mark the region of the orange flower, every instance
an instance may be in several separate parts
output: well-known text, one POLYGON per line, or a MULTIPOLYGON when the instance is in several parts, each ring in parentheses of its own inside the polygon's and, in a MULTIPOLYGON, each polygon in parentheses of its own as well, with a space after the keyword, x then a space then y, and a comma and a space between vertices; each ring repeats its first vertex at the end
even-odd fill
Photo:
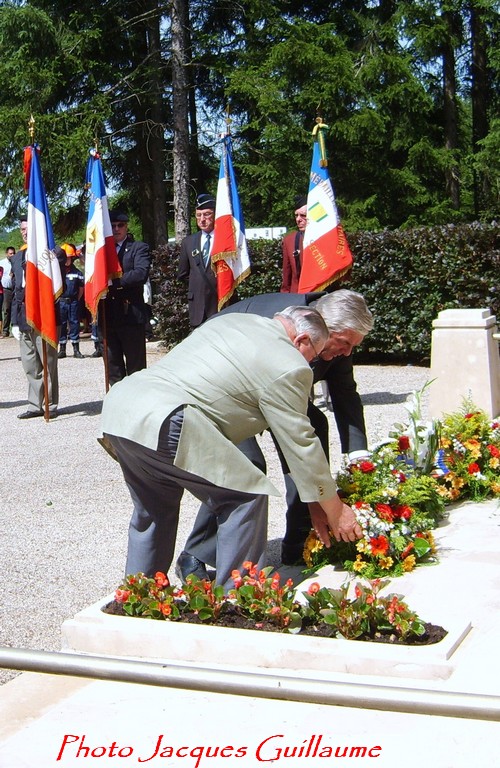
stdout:
POLYGON ((371 538, 370 543, 371 551, 374 556, 385 556, 389 548, 389 541, 385 536, 381 535, 382 536, 371 538))

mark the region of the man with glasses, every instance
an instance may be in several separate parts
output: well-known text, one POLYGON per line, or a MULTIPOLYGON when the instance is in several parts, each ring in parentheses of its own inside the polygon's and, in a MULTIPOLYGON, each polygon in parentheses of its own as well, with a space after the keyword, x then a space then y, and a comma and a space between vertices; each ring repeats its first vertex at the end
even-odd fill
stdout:
POLYGON ((307 200, 306 196, 296 196, 295 203, 296 208, 294 214, 297 230, 289 233, 283 238, 282 245, 282 279, 281 292, 286 293, 297 293, 302 262, 303 240, 304 233, 307 221, 307 200))
POLYGON ((146 324, 148 320, 148 313, 144 300, 144 286, 148 278, 151 262, 150 248, 146 243, 135 240, 128 230, 128 215, 119 211, 110 211, 110 217, 116 249, 123 272, 121 277, 114 279, 104 302, 105 328, 100 317, 101 331, 106 333, 106 339, 109 383, 112 385, 129 375, 146 367, 146 324))
POLYGON ((210 194, 200 194, 197 199, 195 214, 198 231, 194 234, 185 237, 181 243, 179 260, 178 279, 187 282, 189 318, 191 328, 196 328, 217 312, 218 306, 216 277, 211 265, 211 256, 215 218, 215 199, 210 194))

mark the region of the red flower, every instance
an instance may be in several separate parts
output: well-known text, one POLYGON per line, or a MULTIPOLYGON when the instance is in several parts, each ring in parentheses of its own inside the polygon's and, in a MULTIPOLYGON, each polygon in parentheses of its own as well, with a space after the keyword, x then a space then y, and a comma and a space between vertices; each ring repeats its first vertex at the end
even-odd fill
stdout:
POLYGON ((414 510, 410 507, 406 505, 400 505, 396 507, 395 506, 394 510, 394 515, 400 519, 405 520, 409 520, 412 516, 414 510))
POLYGON ((401 483, 405 482, 407 478, 403 472, 399 470, 394 469, 393 468, 392 473, 397 479, 399 483, 401 483))
POLYGON ((389 541, 385 536, 381 535, 382 536, 372 538, 370 541, 370 545, 372 554, 376 556, 379 555, 384 556, 387 552, 389 548, 389 541))
POLYGON ((370 461, 367 460, 359 462, 358 466, 361 472, 365 473, 369 473, 375 470, 375 465, 370 461))
POLYGON ((308 594, 313 595, 315 595, 320 589, 320 585, 318 582, 314 582, 309 585, 308 592, 308 594))
POLYGON ((500 450, 495 446, 491 444, 487 444, 487 449, 490 453, 492 457, 496 457, 499 458, 500 456, 500 450))
POLYGON ((386 504, 380 503, 375 504, 375 509, 377 513, 381 520, 388 522, 393 522, 394 517, 393 512, 390 506, 386 504))
POLYGON ((167 616, 171 614, 172 613, 172 609, 171 605, 166 603, 163 603, 159 605, 162 615, 167 616))
POLYGON ((132 591, 128 590, 124 590, 118 589, 115 591, 115 595, 114 597, 116 602, 121 603, 125 603, 128 599, 132 591))
POLYGON ((168 587, 170 583, 168 577, 162 572, 157 572, 155 575, 155 580, 156 586, 160 587, 168 587))
POLYGON ((468 472, 470 475, 474 475, 480 472, 480 468, 478 464, 474 462, 472 462, 468 467, 468 472))
POLYGON ((402 452, 403 452, 407 451, 410 447, 410 440, 408 436, 404 435, 403 435, 398 438, 398 450, 402 452))

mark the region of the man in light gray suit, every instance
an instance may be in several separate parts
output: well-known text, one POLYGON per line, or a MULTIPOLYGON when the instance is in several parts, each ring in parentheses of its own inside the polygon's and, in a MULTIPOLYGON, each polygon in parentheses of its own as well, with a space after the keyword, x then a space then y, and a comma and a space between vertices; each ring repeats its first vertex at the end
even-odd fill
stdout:
POLYGON ((217 317, 193 332, 154 366, 136 373, 115 385, 103 400, 102 431, 116 453, 135 507, 130 524, 126 572, 153 574, 159 570, 167 573, 172 561, 182 494, 185 488, 217 514, 216 581, 229 590, 233 585, 230 573, 248 559, 262 567, 267 537, 267 494, 279 495, 270 481, 236 446, 270 427, 284 455, 302 500, 311 504, 312 523, 326 546, 330 544, 329 529, 337 540, 354 541, 362 535, 351 508, 341 502, 323 450, 307 416, 308 399, 312 383, 310 363, 322 352, 329 334, 321 315, 309 307, 290 307, 270 319, 248 314, 217 317), (236 515, 238 536, 233 536, 236 515))

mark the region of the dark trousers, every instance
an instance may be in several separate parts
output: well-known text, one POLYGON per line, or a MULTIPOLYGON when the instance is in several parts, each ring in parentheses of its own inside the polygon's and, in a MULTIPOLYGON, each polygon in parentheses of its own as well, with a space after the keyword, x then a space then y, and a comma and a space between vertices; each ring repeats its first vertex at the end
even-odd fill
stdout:
MULTIPOLYGON (((301 501, 295 484, 291 476, 282 452, 275 441, 285 480, 287 509, 286 514, 286 529, 283 541, 284 545, 300 552, 311 528, 311 522, 307 503, 301 501)), ((206 507, 202 503, 184 548, 188 552, 204 563, 213 565, 217 531, 217 522, 206 507)), ((328 458, 329 455, 328 444, 329 433, 327 416, 310 401, 308 408, 308 416, 328 458)), ((252 462, 256 466, 264 472, 266 471, 265 459, 255 438, 251 438, 241 443, 238 447, 252 462)), ((234 536, 238 535, 237 526, 234 524, 234 536)))
POLYGON ((61 322, 61 330, 59 340, 59 344, 66 344, 68 337, 68 325, 69 327, 69 340, 75 343, 79 342, 80 327, 79 318, 79 303, 77 299, 70 301, 61 300, 59 303, 61 322))
POLYGON ((159 570, 167 574, 173 558, 182 495, 185 489, 202 502, 206 512, 215 524, 214 555, 211 564, 216 566, 217 584, 224 585, 226 591, 234 586, 231 574, 234 569, 241 569, 243 562, 250 560, 260 567, 264 566, 267 532, 267 496, 254 495, 216 486, 205 479, 174 466, 173 462, 182 423, 182 411, 173 414, 162 426, 157 450, 153 450, 123 438, 107 435, 115 450, 133 502, 133 514, 130 522, 126 574, 134 574, 140 571, 151 577, 159 570))
POLYGON ((144 324, 115 326, 108 324, 106 330, 107 355, 108 363, 109 383, 112 385, 135 372, 146 368, 146 353, 145 330, 144 324))

